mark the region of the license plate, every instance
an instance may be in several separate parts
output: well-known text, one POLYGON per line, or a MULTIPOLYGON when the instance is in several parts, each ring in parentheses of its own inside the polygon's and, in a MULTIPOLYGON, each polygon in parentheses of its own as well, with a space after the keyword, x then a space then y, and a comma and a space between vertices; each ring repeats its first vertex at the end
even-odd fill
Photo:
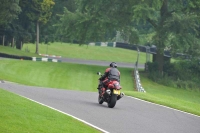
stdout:
POLYGON ((116 94, 120 95, 120 91, 118 90, 113 90, 113 93, 116 94))

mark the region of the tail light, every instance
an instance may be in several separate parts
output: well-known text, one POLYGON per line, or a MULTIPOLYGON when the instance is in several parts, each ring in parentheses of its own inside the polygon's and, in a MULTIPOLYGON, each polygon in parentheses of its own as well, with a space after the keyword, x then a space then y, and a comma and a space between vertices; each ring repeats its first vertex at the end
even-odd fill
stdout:
POLYGON ((108 87, 109 88, 114 88, 114 85, 113 84, 109 84, 108 87))
POLYGON ((117 90, 121 89, 121 87, 119 83, 115 83, 114 86, 114 88, 119 89, 117 90))

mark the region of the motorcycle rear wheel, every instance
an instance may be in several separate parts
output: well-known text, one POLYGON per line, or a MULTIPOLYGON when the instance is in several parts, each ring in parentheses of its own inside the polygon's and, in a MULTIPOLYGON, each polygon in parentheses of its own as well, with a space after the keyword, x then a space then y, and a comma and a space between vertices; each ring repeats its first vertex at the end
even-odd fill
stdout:
POLYGON ((108 103, 108 107, 111 108, 113 108, 116 104, 117 99, 117 95, 116 94, 112 94, 108 103))

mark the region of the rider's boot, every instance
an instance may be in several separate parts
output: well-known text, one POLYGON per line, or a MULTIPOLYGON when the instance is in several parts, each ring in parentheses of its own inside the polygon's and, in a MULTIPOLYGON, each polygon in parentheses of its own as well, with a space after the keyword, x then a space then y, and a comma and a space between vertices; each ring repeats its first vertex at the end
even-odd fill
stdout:
POLYGON ((102 94, 101 92, 101 96, 103 96, 105 94, 105 90, 106 90, 103 86, 101 89, 102 94))
POLYGON ((100 87, 100 83, 97 88, 99 91, 100 87))

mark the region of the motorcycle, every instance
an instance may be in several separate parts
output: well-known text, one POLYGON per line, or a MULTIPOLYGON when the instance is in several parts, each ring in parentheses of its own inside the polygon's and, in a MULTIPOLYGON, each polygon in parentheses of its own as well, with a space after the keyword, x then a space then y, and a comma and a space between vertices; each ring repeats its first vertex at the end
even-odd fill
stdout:
MULTIPOLYGON (((98 101, 99 104, 103 104, 103 102, 107 102, 109 108, 113 108, 116 104, 117 100, 121 99, 124 95, 124 93, 120 91, 123 88, 119 85, 121 84, 117 81, 110 81, 106 84, 107 88, 103 88, 105 87, 101 86, 101 83, 99 83, 99 88, 98 86, 99 90, 98 88, 99 92, 98 101)), ((101 76, 103 75, 99 72, 96 73, 101 76)))

